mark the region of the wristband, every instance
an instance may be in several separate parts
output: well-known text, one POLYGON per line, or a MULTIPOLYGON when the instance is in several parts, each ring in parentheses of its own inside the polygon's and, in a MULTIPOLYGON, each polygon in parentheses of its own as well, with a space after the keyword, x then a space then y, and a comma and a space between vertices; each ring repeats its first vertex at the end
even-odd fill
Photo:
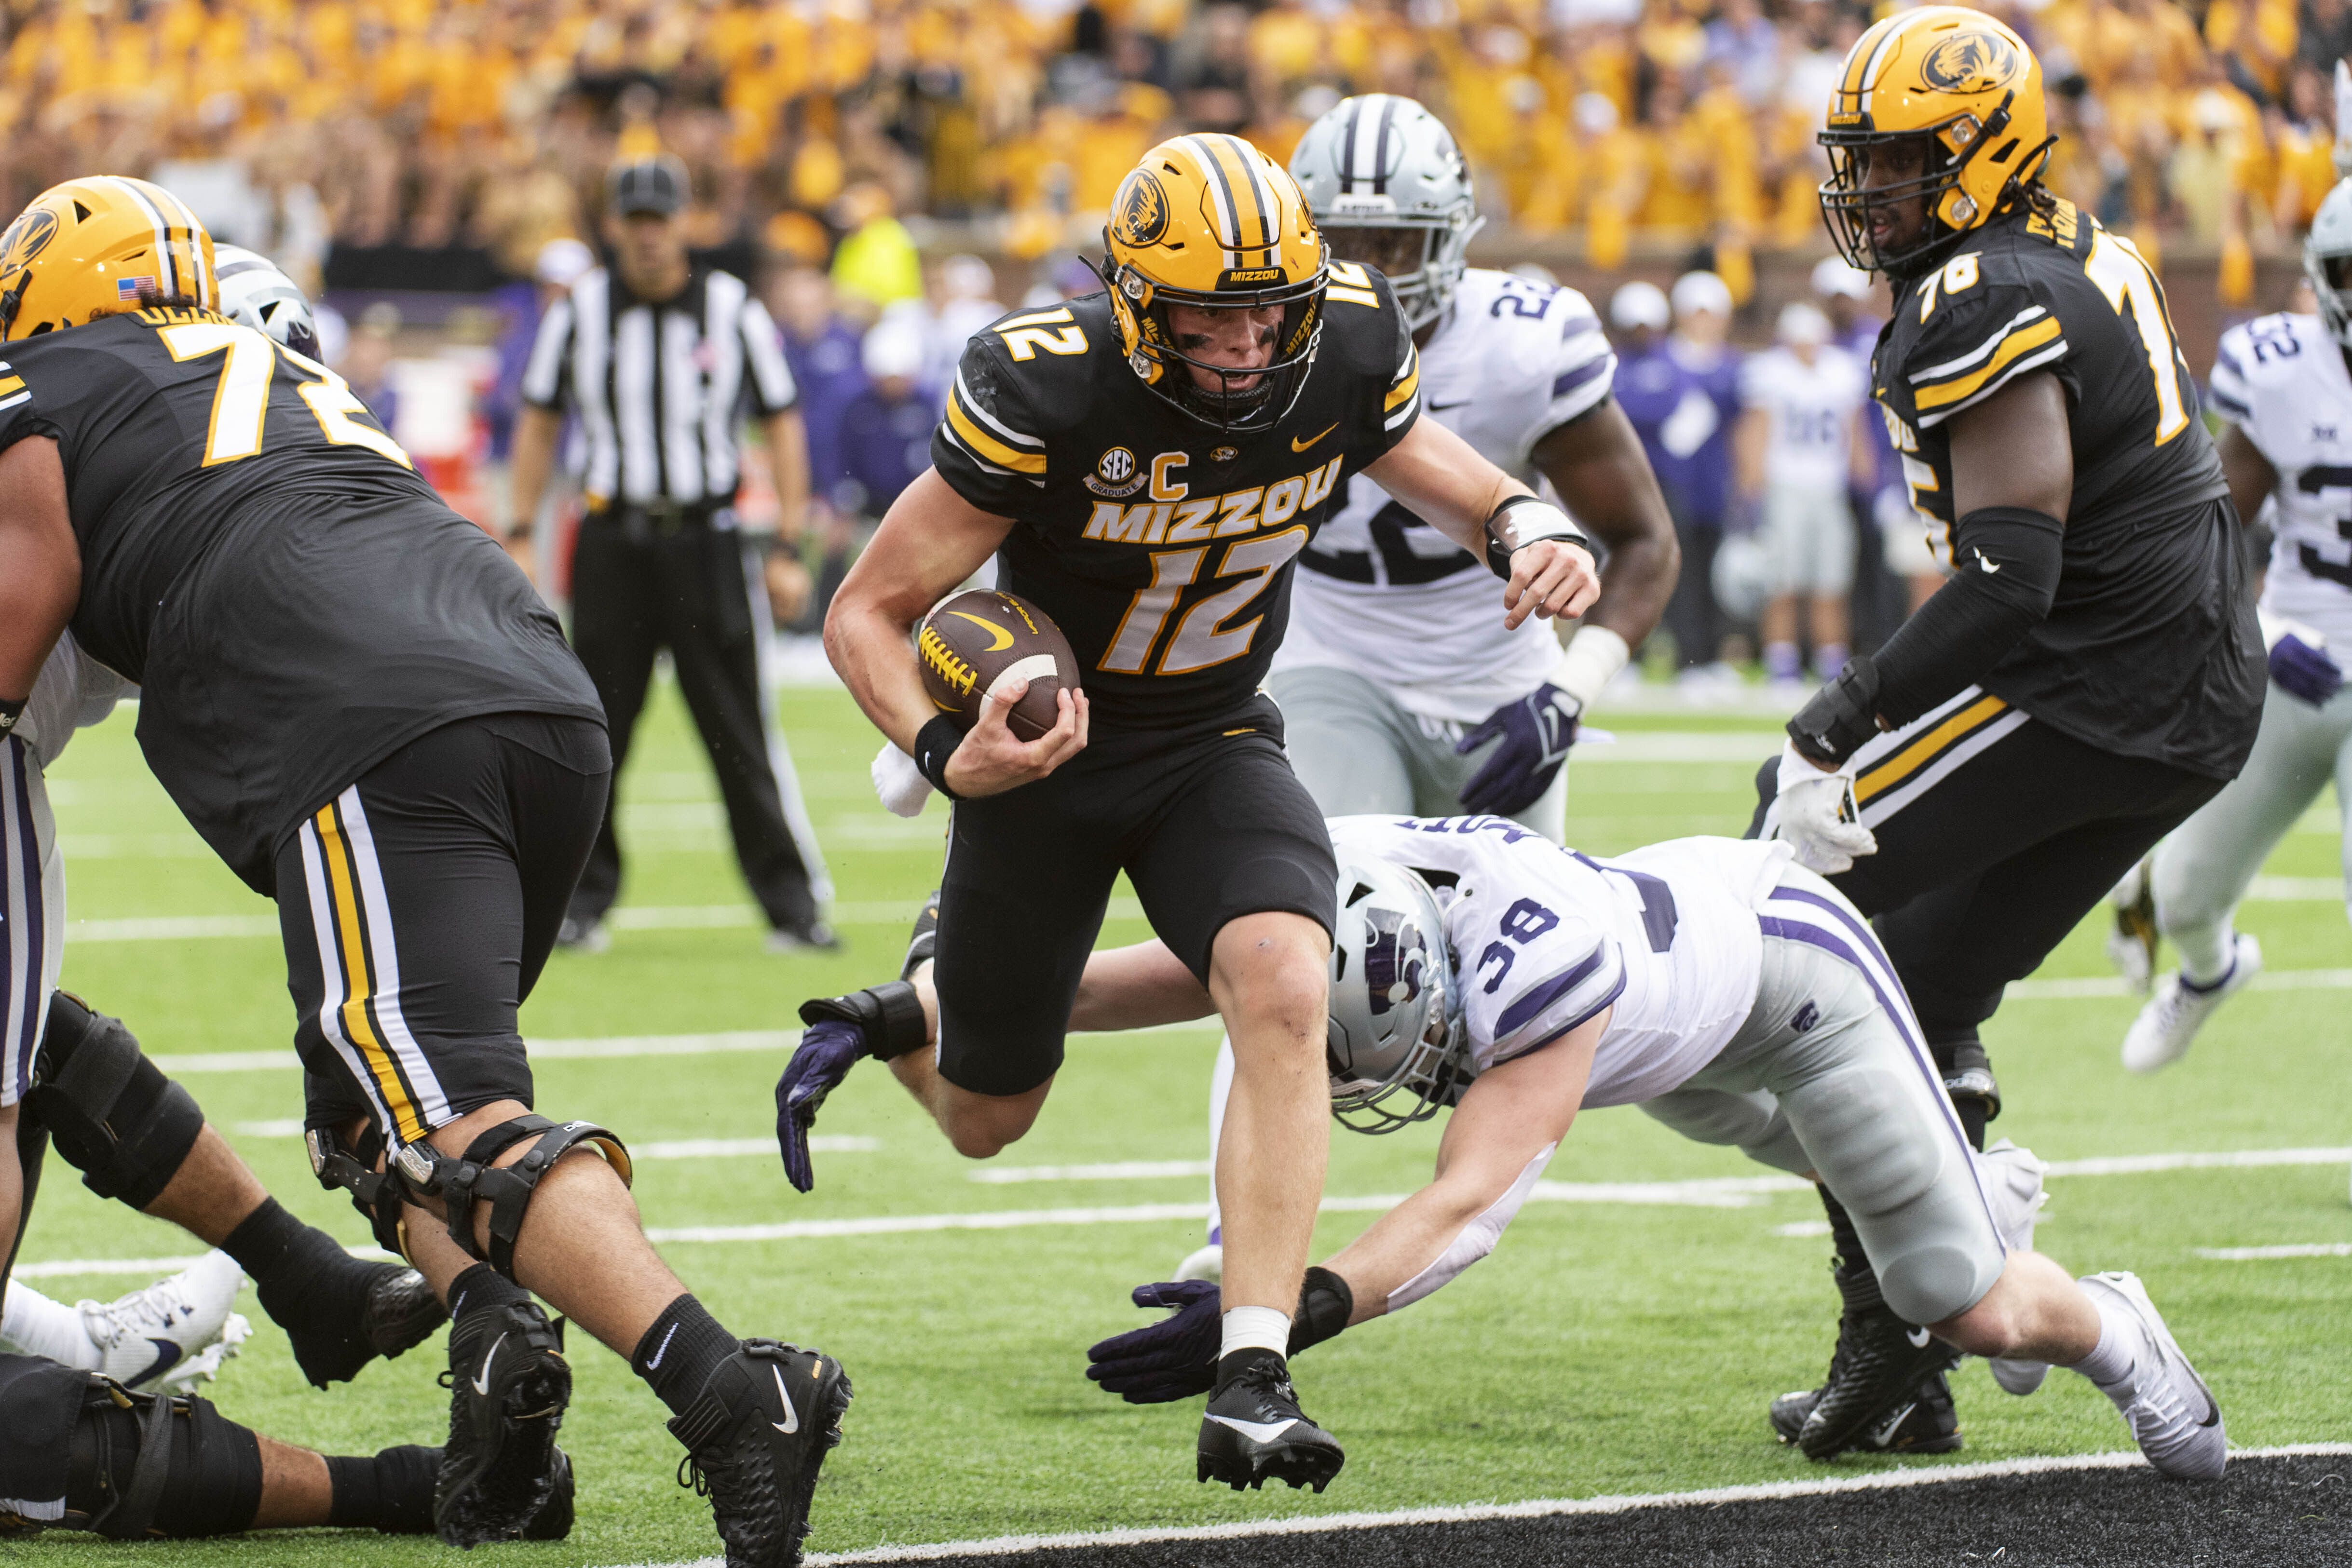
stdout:
POLYGON ((1623 637, 1609 628, 1590 624, 1580 627, 1569 642, 1551 678, 1551 684, 1577 702, 1580 714, 1591 708, 1606 686, 1629 663, 1632 652, 1623 637))
POLYGON ((1506 497, 1490 514, 1485 524, 1487 564, 1498 578, 1507 581, 1511 576, 1510 557, 1519 549, 1547 539, 1577 545, 1591 554, 1591 542, 1561 510, 1530 493, 1506 497))
POLYGON ((0 699, 0 737, 4 737, 10 734, 24 714, 29 703, 28 698, 22 700, 0 699))
POLYGON ((1850 659, 1837 678, 1821 688, 1788 723, 1786 727, 1794 749, 1810 761, 1830 769, 1841 768, 1852 754, 1879 733, 1876 716, 1879 678, 1871 656, 1859 654, 1850 659))
POLYGON ((912 755, 918 769, 931 785, 950 800, 962 799, 948 786, 945 774, 948 763, 963 737, 963 732, 951 717, 943 715, 932 718, 919 731, 912 755))

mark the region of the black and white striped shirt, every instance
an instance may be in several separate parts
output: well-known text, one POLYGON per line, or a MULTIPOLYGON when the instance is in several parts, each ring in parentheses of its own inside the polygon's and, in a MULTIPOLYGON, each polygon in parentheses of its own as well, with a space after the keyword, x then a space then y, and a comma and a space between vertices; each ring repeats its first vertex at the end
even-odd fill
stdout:
POLYGON ((731 503, 740 475, 736 428, 745 404, 762 417, 787 411, 798 397, 772 317, 741 280, 724 271, 694 270, 681 294, 656 306, 637 299, 604 268, 585 273, 542 319, 522 381, 521 396, 533 406, 554 410, 570 402, 578 414, 588 449, 583 486, 592 503, 721 505, 731 503))

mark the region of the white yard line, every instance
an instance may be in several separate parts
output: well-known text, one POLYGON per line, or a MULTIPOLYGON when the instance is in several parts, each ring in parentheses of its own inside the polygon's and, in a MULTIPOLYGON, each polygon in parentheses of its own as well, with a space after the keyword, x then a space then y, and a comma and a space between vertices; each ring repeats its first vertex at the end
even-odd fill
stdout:
POLYGON ((1086 1165, 983 1167, 967 1173, 967 1181, 986 1185, 1012 1185, 1045 1182, 1069 1182, 1192 1177, 1206 1177, 1213 1173, 1213 1162, 1204 1160, 1178 1160, 1171 1161, 1134 1161, 1086 1165))
POLYGON ((2352 1257, 2352 1243, 2311 1243, 2236 1248, 2201 1248, 2194 1249, 2198 1257, 2212 1260, 2247 1261, 2315 1258, 2333 1258, 2352 1257))
MULTIPOLYGON (((635 1160, 756 1156, 777 1157, 777 1141, 772 1136, 748 1138, 709 1138, 629 1142, 629 1153, 635 1160)), ((302 1135, 303 1124, 299 1118, 234 1122, 229 1130, 238 1135, 257 1138, 295 1138, 302 1135)), ((809 1140, 812 1152, 839 1154, 877 1152, 881 1146, 879 1140, 870 1136, 842 1134, 814 1134, 809 1140)))
MULTIPOLYGON (((526 1040, 526 1049, 533 1059, 541 1061, 643 1058, 754 1052, 779 1052, 790 1050, 799 1040, 799 1030, 752 1030, 677 1035, 600 1037, 526 1040)), ((149 1058, 166 1076, 300 1068, 299 1057, 293 1051, 259 1051, 236 1052, 156 1054, 149 1058)))

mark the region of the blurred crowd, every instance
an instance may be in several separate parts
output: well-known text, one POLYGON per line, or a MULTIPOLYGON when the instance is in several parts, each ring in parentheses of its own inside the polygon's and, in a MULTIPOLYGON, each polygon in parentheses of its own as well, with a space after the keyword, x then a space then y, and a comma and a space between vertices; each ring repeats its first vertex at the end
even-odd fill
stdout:
MULTIPOLYGON (((1811 139, 1839 59, 1874 12, 1845 0, 7 0, 0 110, 11 207, 56 179, 98 168, 151 173, 179 187, 230 237, 273 251, 302 275, 331 246, 482 246, 518 278, 550 238, 596 239, 601 173, 616 154, 667 147, 693 169, 695 238, 834 268, 843 287, 878 307, 922 289, 902 215, 980 219, 1010 255, 1041 256, 1089 233, 1124 169, 1171 129, 1234 129, 1283 159, 1307 124, 1342 93, 1382 89, 1420 97, 1458 131, 1492 216, 1530 236, 1572 230, 1603 267, 1642 242, 1708 245, 1738 295, 1750 248, 1814 242, 1820 153, 1811 139)), ((2148 243, 2161 232, 2252 254, 2291 239, 2328 185, 2332 64, 2352 42, 2351 0, 1986 0, 2042 52, 2061 143, 2050 180, 2061 192, 2148 243)))

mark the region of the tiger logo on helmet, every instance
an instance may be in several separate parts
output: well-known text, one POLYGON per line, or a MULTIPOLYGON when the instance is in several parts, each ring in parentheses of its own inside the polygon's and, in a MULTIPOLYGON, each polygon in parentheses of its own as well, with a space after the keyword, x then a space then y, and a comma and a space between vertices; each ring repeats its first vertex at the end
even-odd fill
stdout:
POLYGON ((43 193, 0 234, 0 340, 14 340, 88 323, 104 316, 166 300, 216 310, 220 300, 211 236, 193 211, 169 192, 142 179, 96 175, 63 183, 43 193))
POLYGON ((1311 370, 1322 331, 1321 308, 1328 275, 1327 249, 1297 186, 1287 172, 1237 135, 1203 133, 1175 137, 1152 149, 1119 185, 1105 232, 1110 305, 1129 368, 1160 398, 1215 430, 1241 433, 1270 428, 1291 410, 1311 370), (1244 368, 1212 364, 1182 351, 1166 313, 1173 305, 1211 310, 1282 308, 1271 363, 1244 368))
POLYGON ((1959 6, 1927 6, 1890 16, 1866 30, 1845 56, 1818 140, 1831 156, 1832 178, 1818 188, 1824 220, 1843 256, 1853 266, 1906 279, 1940 262, 1962 235, 1981 225, 2034 184, 2056 140, 2048 131, 2041 64, 2021 37, 1990 16, 1959 6), (1874 219, 1916 202, 1926 217, 1906 242, 1889 246, 1874 237, 1874 219), (1900 144, 1916 145, 1923 154, 1917 176, 1872 183, 1872 164, 1900 144))

